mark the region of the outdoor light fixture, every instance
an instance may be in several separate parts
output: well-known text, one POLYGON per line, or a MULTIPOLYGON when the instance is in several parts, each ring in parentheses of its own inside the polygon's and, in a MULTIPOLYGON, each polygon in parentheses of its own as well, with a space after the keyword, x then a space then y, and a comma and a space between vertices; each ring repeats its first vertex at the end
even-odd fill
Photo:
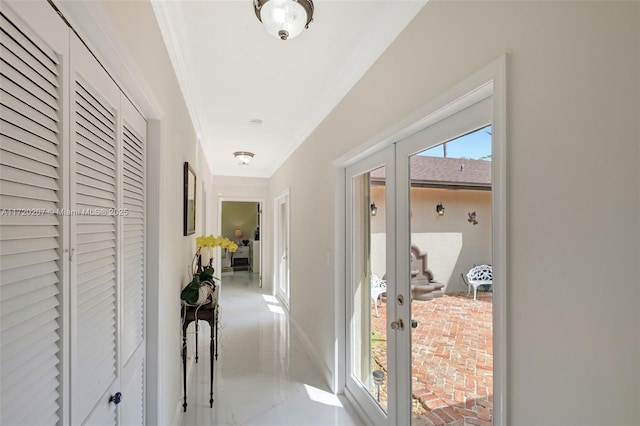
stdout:
POLYGON ((233 154, 235 158, 239 160, 239 164, 244 165, 248 165, 248 164, 254 156, 255 154, 251 152, 240 151, 238 152, 234 152, 233 154))
POLYGON ((292 39, 299 35, 305 29, 306 29, 313 18, 314 6, 312 0, 253 0, 254 11, 257 17, 263 24, 267 32, 282 40, 292 39))
POLYGON ((376 370, 372 372, 373 380, 374 383, 377 387, 377 400, 380 401, 380 388, 384 382, 384 372, 381 370, 376 370))
POLYGON ((375 216, 377 215, 377 211, 378 209, 374 201, 370 206, 371 212, 371 216, 375 216))
POLYGON ((443 216, 445 211, 445 209, 442 203, 441 203, 436 206, 436 211, 438 215, 439 216, 443 216))

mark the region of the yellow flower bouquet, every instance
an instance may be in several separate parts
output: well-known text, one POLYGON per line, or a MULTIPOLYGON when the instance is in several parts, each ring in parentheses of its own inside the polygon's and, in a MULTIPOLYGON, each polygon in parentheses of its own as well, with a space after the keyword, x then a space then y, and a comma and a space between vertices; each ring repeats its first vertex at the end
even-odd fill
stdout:
POLYGON ((181 291, 181 298, 185 304, 194 305, 202 305, 210 302, 210 297, 215 288, 214 280, 220 280, 214 276, 213 259, 213 248, 218 247, 229 250, 231 252, 235 252, 238 247, 234 242, 225 237, 209 235, 210 236, 201 236, 196 238, 197 249, 192 262, 192 271, 193 277, 190 283, 181 291), (207 255, 209 259, 205 267, 202 266, 202 255, 207 255), (197 259, 197 268, 195 264, 197 259))

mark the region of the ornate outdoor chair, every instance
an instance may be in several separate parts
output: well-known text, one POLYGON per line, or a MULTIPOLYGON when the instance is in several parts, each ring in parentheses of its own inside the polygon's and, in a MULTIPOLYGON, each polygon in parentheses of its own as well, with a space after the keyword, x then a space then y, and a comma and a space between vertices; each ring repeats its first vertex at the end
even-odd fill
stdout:
POLYGON ((377 302, 379 298, 382 294, 386 292, 387 288, 386 287, 386 281, 380 278, 373 273, 371 276, 371 297, 374 304, 375 312, 377 317, 379 317, 377 306, 377 302))
MULTIPOLYGON (((474 300, 476 300, 477 291, 478 287, 483 285, 491 287, 492 285, 492 265, 479 265, 472 268, 466 275, 466 280, 465 282, 468 286, 468 295, 470 295, 470 291, 473 286, 474 292, 474 300)), ((463 278, 464 281, 464 275, 463 278)))

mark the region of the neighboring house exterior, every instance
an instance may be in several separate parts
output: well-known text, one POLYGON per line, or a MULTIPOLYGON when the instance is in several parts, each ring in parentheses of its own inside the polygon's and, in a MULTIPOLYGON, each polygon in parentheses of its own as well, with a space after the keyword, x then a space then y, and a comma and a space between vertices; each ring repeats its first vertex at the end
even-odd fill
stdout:
MULTIPOLYGON (((468 272, 475 264, 492 264, 491 167, 491 161, 456 158, 433 157, 420 155, 416 155, 411 158, 410 168, 411 174, 411 221, 412 243, 427 253, 428 267, 434 272, 435 280, 445 284, 445 293, 466 291, 467 287, 463 283, 460 274, 468 272), (475 225, 468 221, 468 214, 476 212, 477 221, 475 225), (436 208, 437 204, 442 204, 445 210, 443 216, 437 215, 436 208)), ((384 225, 385 217, 385 176, 384 169, 377 169, 371 172, 371 200, 378 206, 377 214, 371 218, 372 236, 372 273, 384 277, 385 241, 384 225)))

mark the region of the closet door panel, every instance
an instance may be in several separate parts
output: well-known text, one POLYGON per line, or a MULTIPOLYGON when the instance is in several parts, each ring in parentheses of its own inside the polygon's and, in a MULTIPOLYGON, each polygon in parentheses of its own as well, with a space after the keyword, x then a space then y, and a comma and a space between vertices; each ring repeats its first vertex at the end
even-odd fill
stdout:
POLYGON ((145 406, 144 401, 146 396, 145 379, 146 348, 145 341, 145 299, 146 277, 145 270, 146 248, 145 244, 146 236, 145 200, 146 176, 146 121, 123 95, 121 101, 122 125, 121 188, 122 252, 121 308, 122 312, 121 320, 123 325, 121 329, 122 389, 127 398, 127 403, 121 405, 120 420, 121 425, 139 425, 145 423, 145 406))
POLYGON ((122 321, 124 326, 122 330, 122 355, 123 363, 127 363, 144 341, 145 253, 145 164, 146 122, 123 95, 121 108, 122 112, 122 210, 122 249, 123 253, 122 264, 122 321))
POLYGON ((71 191, 71 207, 77 214, 71 217, 71 243, 74 250, 71 272, 71 325, 72 333, 71 358, 72 424, 115 424, 116 406, 108 402, 110 395, 118 388, 118 332, 119 222, 114 213, 118 206, 118 151, 119 89, 77 38, 72 34, 71 45, 71 191))
POLYGON ((12 2, 3 0, 0 5, 0 399, 0 424, 58 424, 63 413, 61 364, 62 326, 61 295, 63 291, 63 258, 64 232, 62 219, 54 213, 62 207, 62 160, 65 131, 63 112, 66 106, 63 97, 66 86, 64 65, 68 49, 68 30, 46 3, 12 2), (37 15, 34 20, 23 20, 24 15, 37 15))

